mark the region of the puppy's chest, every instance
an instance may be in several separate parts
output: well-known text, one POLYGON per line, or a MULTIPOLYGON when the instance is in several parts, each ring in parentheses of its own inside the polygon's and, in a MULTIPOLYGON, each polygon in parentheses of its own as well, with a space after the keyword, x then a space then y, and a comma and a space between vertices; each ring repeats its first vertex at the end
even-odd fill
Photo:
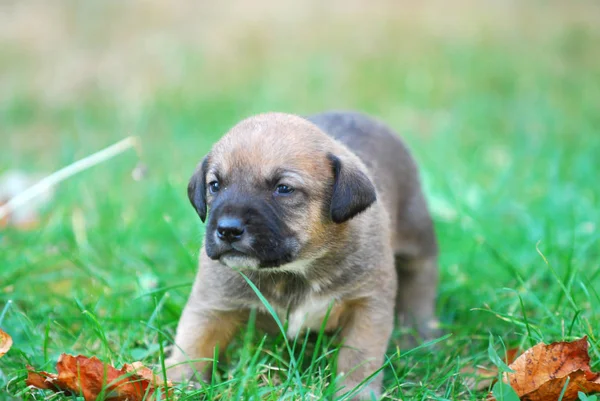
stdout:
POLYGON ((321 328, 326 317, 327 321, 325 327, 325 332, 330 332, 338 328, 344 308, 343 302, 333 297, 324 296, 313 293, 309 293, 298 302, 290 305, 279 303, 272 304, 280 320, 286 327, 286 333, 289 339, 293 339, 308 329, 318 332, 321 328))

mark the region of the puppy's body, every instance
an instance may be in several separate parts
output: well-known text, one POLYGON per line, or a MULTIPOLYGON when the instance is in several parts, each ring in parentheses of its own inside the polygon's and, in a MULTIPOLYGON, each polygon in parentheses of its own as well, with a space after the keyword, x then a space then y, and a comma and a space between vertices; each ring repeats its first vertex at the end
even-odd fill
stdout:
MULTIPOLYGON (((255 293, 238 271, 242 272, 254 283, 287 325, 287 336, 294 337, 304 329, 319 329, 329 308, 328 330, 340 329, 344 346, 338 357, 339 373, 344 376, 342 392, 349 391, 381 366, 393 326, 394 309, 403 322, 412 323, 424 336, 434 316, 437 248, 430 217, 421 191, 414 162, 397 136, 385 126, 360 114, 350 113, 325 113, 305 119, 287 114, 269 113, 242 121, 215 145, 190 182, 190 198, 203 221, 210 210, 198 275, 178 327, 175 350, 167 365, 179 364, 168 373, 173 379, 190 378, 196 370, 206 377, 208 362, 181 363, 188 360, 212 357, 216 345, 223 349, 254 307, 259 311, 258 325, 271 332, 277 328, 255 293)), ((380 374, 358 397, 369 397, 370 392, 380 395, 381 379, 380 374)))

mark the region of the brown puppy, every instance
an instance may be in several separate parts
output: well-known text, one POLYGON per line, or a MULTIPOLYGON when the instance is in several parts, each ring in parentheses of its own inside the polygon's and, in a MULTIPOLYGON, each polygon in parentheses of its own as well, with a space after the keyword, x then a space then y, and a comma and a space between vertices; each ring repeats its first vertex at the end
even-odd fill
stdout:
MULTIPOLYGON (((202 220, 208 219, 199 270, 189 299, 178 326, 173 355, 167 362, 170 377, 176 381, 192 378, 197 371, 204 380, 209 376, 215 345, 222 351, 254 307, 258 312, 258 326, 273 328, 273 320, 255 293, 238 271, 242 272, 252 281, 287 324, 287 335, 293 338, 304 329, 319 329, 330 306, 327 330, 340 329, 343 345, 338 358, 341 392, 349 391, 382 366, 393 326, 395 310, 401 322, 413 325, 422 336, 427 336, 434 317, 434 303, 437 280, 437 246, 431 220, 420 186, 415 163, 396 134, 381 123, 356 113, 324 113, 307 119, 288 114, 268 113, 249 118, 236 125, 218 142, 200 164, 188 187, 189 198, 202 220)), ((381 374, 358 394, 357 399, 370 398, 371 394, 381 395, 381 374)))

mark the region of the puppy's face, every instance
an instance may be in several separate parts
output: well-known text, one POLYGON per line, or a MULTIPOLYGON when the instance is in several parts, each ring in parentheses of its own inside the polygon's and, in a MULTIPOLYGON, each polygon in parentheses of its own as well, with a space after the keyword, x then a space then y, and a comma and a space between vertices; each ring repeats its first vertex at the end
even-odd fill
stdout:
POLYGON ((203 221, 207 220, 205 243, 206 252, 209 257, 231 267, 260 269, 271 268, 302 269, 302 263, 291 263, 308 260, 322 255, 333 241, 342 224, 364 210, 375 201, 375 190, 371 182, 359 167, 334 152, 343 153, 339 146, 310 122, 295 116, 271 113, 258 116, 242 121, 217 143, 204 159, 190 181, 188 192, 191 201, 203 221))

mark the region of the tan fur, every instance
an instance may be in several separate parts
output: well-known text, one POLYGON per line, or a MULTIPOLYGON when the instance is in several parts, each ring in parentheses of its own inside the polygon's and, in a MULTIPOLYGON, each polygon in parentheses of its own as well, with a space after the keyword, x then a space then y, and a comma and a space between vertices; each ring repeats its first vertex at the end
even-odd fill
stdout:
MULTIPOLYGON (((316 116, 313 123, 301 117, 279 113, 268 113, 244 120, 230 130, 213 148, 207 157, 208 167, 206 177, 199 177, 200 168, 193 179, 210 181, 222 177, 225 192, 230 184, 237 191, 256 191, 275 170, 291 171, 286 180, 306 192, 306 202, 287 211, 288 224, 301 248, 294 261, 279 267, 265 269, 243 268, 242 272, 258 287, 284 321, 287 315, 292 329, 319 329, 327 306, 332 306, 327 326, 328 331, 341 330, 342 349, 338 360, 341 394, 350 390, 381 367, 391 334, 396 311, 401 321, 412 325, 425 337, 434 318, 434 303, 437 278, 437 247, 429 214, 421 192, 414 162, 402 144, 385 126, 361 116, 344 114, 316 116), (343 170, 364 174, 376 185, 378 201, 344 223, 334 223, 328 214, 335 176, 327 154, 333 154, 341 161, 343 170), (336 130, 354 130, 372 132, 372 137, 366 142, 353 133, 354 137, 336 136, 336 130)), ((190 378, 195 368, 206 379, 210 373, 209 362, 184 363, 187 359, 212 358, 215 344, 222 350, 253 308, 258 310, 257 326, 272 332, 276 328, 263 305, 238 272, 209 257, 203 247, 197 277, 177 330, 175 351, 167 363, 176 366, 167 373, 175 380, 190 378)), ((370 399, 371 394, 380 396, 382 375, 378 376, 354 398, 370 399)), ((214 196, 207 193, 209 215, 214 196)))
POLYGON ((172 352, 170 365, 174 367, 169 372, 169 377, 176 381, 186 381, 198 374, 201 380, 206 380, 210 377, 215 348, 223 352, 246 317, 244 313, 234 312, 224 312, 212 311, 206 314, 200 310, 194 310, 191 304, 182 314, 179 330, 189 335, 179 336, 176 348, 172 352), (190 360, 190 364, 181 362, 190 360))

